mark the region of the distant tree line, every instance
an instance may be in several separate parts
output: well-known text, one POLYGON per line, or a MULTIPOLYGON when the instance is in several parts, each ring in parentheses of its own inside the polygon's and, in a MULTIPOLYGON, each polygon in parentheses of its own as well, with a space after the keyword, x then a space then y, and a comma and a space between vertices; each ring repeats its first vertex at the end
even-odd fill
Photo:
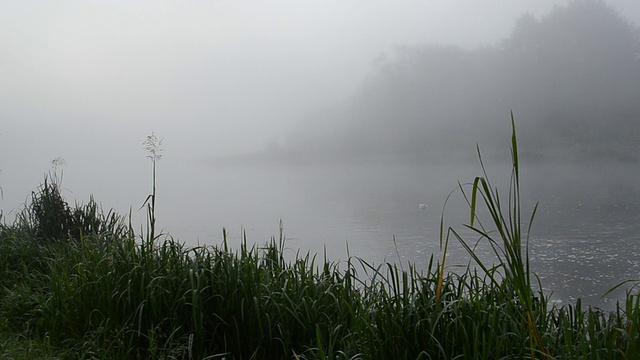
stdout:
POLYGON ((640 156, 640 30, 616 10, 600 1, 580 0, 556 9, 539 19, 527 13, 518 19, 510 36, 494 46, 471 49, 438 45, 422 45, 399 47, 389 56, 383 56, 377 62, 376 75, 363 84, 358 94, 341 106, 315 116, 323 121, 330 117, 340 125, 324 132, 314 129, 314 134, 322 133, 322 138, 300 136, 291 145, 302 156, 349 158, 359 160, 386 159, 398 161, 447 161, 452 157, 472 157, 468 147, 480 142, 482 149, 504 148, 505 144, 496 144, 509 130, 509 111, 515 112, 523 153, 530 158, 607 159, 636 161, 640 156))

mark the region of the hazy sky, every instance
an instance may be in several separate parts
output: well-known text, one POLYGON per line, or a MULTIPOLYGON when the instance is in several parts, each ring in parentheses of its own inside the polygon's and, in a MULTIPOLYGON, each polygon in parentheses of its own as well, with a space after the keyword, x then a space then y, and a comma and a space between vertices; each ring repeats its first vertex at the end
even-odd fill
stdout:
MULTIPOLYGON (((394 46, 427 43, 453 44, 465 47, 490 45, 508 36, 517 17, 527 11, 539 16, 568 1, 537 0, 515 1, 374 0, 170 1, 2 1, 0 8, 0 183, 6 192, 19 190, 20 196, 26 195, 16 183, 31 188, 38 183, 54 157, 66 158, 68 169, 122 172, 145 162, 141 143, 152 130, 165 139, 167 156, 180 160, 218 156, 263 148, 267 143, 284 140, 288 131, 313 109, 348 97, 373 70, 373 61, 380 53, 391 51, 394 46)), ((640 19, 640 3, 636 0, 612 1, 629 19, 640 19)))

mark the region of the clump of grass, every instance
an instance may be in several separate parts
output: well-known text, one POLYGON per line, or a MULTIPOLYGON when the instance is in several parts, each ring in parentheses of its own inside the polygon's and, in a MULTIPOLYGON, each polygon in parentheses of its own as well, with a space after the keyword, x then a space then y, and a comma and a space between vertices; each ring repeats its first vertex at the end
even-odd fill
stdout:
POLYGON ((71 231, 73 221, 70 208, 67 202, 61 194, 61 185, 63 174, 61 169, 59 173, 57 169, 65 164, 64 159, 57 158, 52 161, 52 170, 45 177, 43 182, 38 189, 31 194, 31 200, 23 212, 18 214, 18 220, 24 228, 33 230, 35 237, 44 240, 60 240, 68 238, 71 231))
POLYGON ((102 240, 115 239, 126 235, 130 230, 122 216, 117 214, 112 209, 105 213, 92 196, 88 203, 83 205, 76 203, 74 207, 70 206, 62 194, 62 186, 63 172, 57 170, 66 164, 62 158, 57 158, 52 161, 52 170, 44 178, 44 182, 30 195, 30 201, 25 204, 25 208, 16 215, 15 227, 31 233, 33 237, 43 241, 73 241, 80 242, 85 235, 96 235, 102 240))
POLYGON ((450 234, 456 238, 486 275, 491 283, 505 285, 500 287, 504 292, 504 297, 509 300, 512 307, 527 328, 529 336, 531 358, 535 358, 536 353, 546 359, 552 359, 549 351, 544 344, 542 336, 539 331, 534 310, 536 300, 543 297, 542 293, 538 294, 533 290, 529 263, 528 246, 530 227, 537 209, 537 203, 534 208, 525 234, 523 234, 524 225, 522 221, 520 193, 519 159, 514 117, 511 113, 512 134, 511 141, 512 169, 508 196, 505 204, 497 189, 492 185, 483 162, 479 147, 477 151, 483 174, 473 180, 471 197, 461 185, 460 190, 470 206, 470 223, 464 226, 480 236, 475 245, 463 238, 457 230, 450 228, 444 238, 441 232, 441 242, 448 243, 450 234), (483 240, 488 241, 497 260, 498 266, 488 265, 478 256, 474 250, 478 242, 483 240), (490 215, 490 227, 485 227, 478 217, 478 202, 479 198, 490 215))

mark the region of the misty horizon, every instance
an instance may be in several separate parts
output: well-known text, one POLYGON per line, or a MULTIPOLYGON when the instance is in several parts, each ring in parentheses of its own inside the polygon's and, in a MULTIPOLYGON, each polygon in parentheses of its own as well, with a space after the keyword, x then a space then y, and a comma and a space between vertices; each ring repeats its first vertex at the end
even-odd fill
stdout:
MULTIPOLYGON (((546 19, 585 1, 552 1, 488 5, 393 3, 299 5, 284 1, 271 6, 158 4, 155 8, 136 5, 77 4, 51 7, 51 3, 7 8, 3 14, 8 31, 0 39, 7 50, 0 67, 5 85, 0 110, 3 120, 0 141, 6 155, 0 163, 5 208, 14 209, 35 189, 55 158, 66 159, 66 182, 83 199, 87 191, 107 193, 124 173, 137 180, 121 191, 134 195, 145 191, 147 165, 139 144, 151 131, 164 138, 167 154, 163 166, 172 172, 189 162, 206 163, 251 154, 285 153, 291 163, 344 161, 352 156, 355 163, 372 158, 395 162, 447 161, 447 155, 460 151, 459 158, 474 161, 476 143, 490 153, 499 153, 509 142, 501 142, 510 127, 509 113, 513 110, 524 149, 534 160, 542 156, 533 144, 543 138, 546 152, 564 140, 539 133, 549 124, 531 125, 541 117, 537 107, 556 114, 542 114, 550 119, 582 111, 607 117, 609 109, 628 108, 615 116, 624 119, 634 114, 636 89, 616 84, 635 83, 625 67, 615 73, 615 81, 602 91, 571 97, 573 86, 582 93, 586 86, 568 83, 563 87, 519 86, 521 81, 544 81, 543 77, 504 56, 506 44, 528 23, 542 22, 542 28, 551 26, 546 19), (438 96, 434 106, 420 98, 445 84, 425 85, 430 68, 442 73, 449 94, 460 93, 463 99, 438 96), (436 122, 458 122, 464 118, 468 123, 447 127, 436 122), (538 95, 556 96, 553 105, 538 95), (443 64, 430 66, 431 60, 440 58, 443 64), (402 76, 415 79, 414 83, 403 83, 402 76), (224 22, 210 22, 216 16, 223 16, 224 22), (505 63, 513 68, 509 74, 504 74, 505 63), (40 11, 51 10, 45 19, 40 11), (570 107, 556 106, 568 102, 570 107)), ((629 29, 637 29, 639 5, 632 1, 614 3, 586 1, 629 29)), ((623 127, 618 130, 628 139, 614 150, 623 161, 636 132, 623 127)), ((605 144, 621 137, 619 133, 595 127, 585 140, 606 132, 605 144)), ((606 72, 590 80, 601 88, 606 72)), ((604 64, 601 69, 610 73, 621 66, 604 64)), ((582 151, 578 136, 574 151, 582 151)), ((591 71, 584 67, 575 76, 591 71)))

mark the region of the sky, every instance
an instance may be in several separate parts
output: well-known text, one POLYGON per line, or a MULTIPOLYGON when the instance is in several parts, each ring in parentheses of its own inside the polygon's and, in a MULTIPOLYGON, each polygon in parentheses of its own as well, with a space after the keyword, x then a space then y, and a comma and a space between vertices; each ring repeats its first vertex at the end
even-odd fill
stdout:
MULTIPOLYGON (((398 46, 426 43, 450 44, 468 48, 491 45, 508 36, 518 16, 531 11, 537 17, 568 1, 536 0, 510 1, 381 0, 165 1, 2 1, 0 5, 0 185, 5 193, 2 209, 12 208, 38 185, 56 157, 66 160, 65 170, 86 186, 105 187, 105 176, 138 177, 138 170, 149 167, 141 144, 152 131, 164 140, 167 161, 173 164, 258 150, 270 144, 283 142, 292 128, 303 126, 304 116, 318 108, 347 99, 374 70, 374 59, 398 46)), ((640 1, 622 0, 611 3, 630 19, 640 23, 640 1)))

